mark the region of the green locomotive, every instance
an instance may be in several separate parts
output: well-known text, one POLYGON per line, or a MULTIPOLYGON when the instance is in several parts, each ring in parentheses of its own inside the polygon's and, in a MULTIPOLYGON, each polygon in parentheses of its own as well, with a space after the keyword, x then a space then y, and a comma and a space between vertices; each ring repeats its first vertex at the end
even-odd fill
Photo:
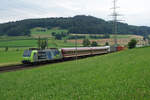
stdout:
POLYGON ((43 50, 31 48, 32 49, 25 50, 23 56, 22 63, 27 64, 32 63, 36 63, 45 61, 58 60, 63 58, 60 50, 56 48, 52 48, 43 50))

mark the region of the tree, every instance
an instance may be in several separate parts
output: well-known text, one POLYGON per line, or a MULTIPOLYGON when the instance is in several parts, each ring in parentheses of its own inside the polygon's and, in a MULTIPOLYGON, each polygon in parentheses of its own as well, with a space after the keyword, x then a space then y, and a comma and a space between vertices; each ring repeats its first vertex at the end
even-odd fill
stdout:
POLYGON ((8 50, 8 46, 6 47, 5 48, 5 52, 9 51, 8 50))
POLYGON ((67 39, 64 39, 64 43, 67 43, 67 39))
MULTIPOLYGON (((53 27, 58 27, 61 29, 69 30, 68 31, 68 33, 85 34, 105 34, 105 36, 101 38, 108 38, 109 38, 108 34, 113 34, 112 31, 112 29, 113 21, 106 21, 102 19, 90 16, 80 15, 77 16, 64 18, 64 17, 51 18, 33 19, 26 19, 21 21, 11 22, 0 24, 0 35, 18 36, 23 35, 29 35, 31 34, 30 30, 36 27, 40 27, 45 30, 41 30, 43 31, 46 31, 47 27, 49 29, 55 28, 53 27)), ((150 31, 150 27, 142 26, 136 26, 130 25, 123 23, 118 22, 118 34, 130 34, 141 35, 146 36, 144 35, 149 35, 150 31)), ((98 38, 97 36, 96 38, 98 38)), ((98 37, 100 38, 102 37, 98 37)))
POLYGON ((38 40, 37 44, 38 42, 38 48, 41 49, 46 49, 44 48, 48 47, 48 39, 41 39, 39 36, 38 40))
POLYGON ((55 39, 60 40, 62 40, 62 35, 60 34, 55 34, 55 39))
POLYGON ((128 44, 128 48, 131 49, 136 47, 137 41, 135 39, 131 39, 129 43, 128 44))
POLYGON ((110 44, 107 42, 106 41, 105 46, 108 46, 110 44))
POLYGON ((98 46, 98 43, 96 41, 92 41, 91 46, 93 47, 98 46))
POLYGON ((86 47, 90 45, 90 41, 88 39, 84 39, 82 44, 83 44, 84 47, 86 47))
POLYGON ((54 36, 56 35, 56 32, 53 32, 51 33, 53 37, 54 36))
POLYGON ((38 47, 40 50, 41 46, 41 40, 40 36, 39 36, 37 44, 38 44, 38 47))
POLYGON ((42 40, 41 43, 41 48, 42 50, 46 48, 47 46, 47 41, 46 40, 42 40))

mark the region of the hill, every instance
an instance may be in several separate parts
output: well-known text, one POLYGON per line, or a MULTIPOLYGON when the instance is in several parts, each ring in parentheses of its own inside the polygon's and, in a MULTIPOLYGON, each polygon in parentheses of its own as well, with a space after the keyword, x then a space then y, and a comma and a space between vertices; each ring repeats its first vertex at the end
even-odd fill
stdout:
POLYGON ((28 99, 37 100, 76 100, 119 100, 148 100, 150 97, 150 86, 149 88, 150 81, 148 76, 150 76, 150 61, 149 63, 150 55, 150 48, 137 48, 139 49, 128 50, 120 52, 100 56, 92 57, 76 61, 72 61, 56 64, 47 65, 42 67, 25 70, 18 71, 14 72, 1 73, 0 78, 0 99, 5 100, 11 100, 9 99, 18 100, 30 100, 28 99))
MULTIPOLYGON (((13 22, 6 23, 0 24, 0 35, 16 36, 25 35, 29 35, 30 37, 31 31, 30 33, 31 29, 32 29, 36 27, 41 27, 49 29, 56 27, 60 27, 59 28, 68 30, 69 33, 74 33, 79 34, 77 33, 84 34, 113 34, 112 32, 112 28, 113 22, 109 21, 106 21, 102 19, 91 16, 79 15, 78 16, 70 17, 62 18, 64 17, 56 18, 49 18, 33 19, 29 19, 13 22)), ((129 25, 125 23, 118 23, 118 34, 134 34, 139 35, 148 36, 148 33, 150 33, 150 27, 142 26, 135 26, 129 25)))

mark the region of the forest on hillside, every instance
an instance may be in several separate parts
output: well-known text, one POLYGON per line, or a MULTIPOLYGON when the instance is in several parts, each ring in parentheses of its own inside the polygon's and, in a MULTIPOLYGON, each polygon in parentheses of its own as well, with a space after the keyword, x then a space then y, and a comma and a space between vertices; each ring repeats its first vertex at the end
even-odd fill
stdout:
MULTIPOLYGON (((70 17, 47 18, 33 19, 27 19, 19 21, 13 22, 11 22, 0 24, 0 36, 4 35, 13 36, 26 36, 24 35, 30 36, 31 32, 30 31, 31 29, 37 27, 41 27, 45 28, 50 29, 54 27, 58 27, 62 29, 67 29, 69 33, 84 34, 113 34, 113 22, 109 21, 106 21, 102 19, 91 16, 80 15, 76 15, 78 16, 70 17)), ((133 34, 137 35, 148 36, 149 33, 150 35, 150 27, 144 26, 137 26, 129 25, 125 23, 122 23, 118 22, 118 34, 133 34)))

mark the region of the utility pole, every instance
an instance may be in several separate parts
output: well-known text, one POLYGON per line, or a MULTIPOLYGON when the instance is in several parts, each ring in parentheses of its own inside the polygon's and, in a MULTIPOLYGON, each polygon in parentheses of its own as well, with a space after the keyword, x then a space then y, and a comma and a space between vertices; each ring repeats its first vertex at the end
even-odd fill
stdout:
MULTIPOLYGON (((75 34, 75 53, 74 51, 75 55, 76 62, 77 64, 77 34, 75 34)), ((75 24, 73 20, 72 23, 72 28, 74 28, 75 24)), ((74 33, 74 32, 73 31, 73 33, 74 33)))
POLYGON ((112 1, 114 2, 113 13, 113 15, 114 19, 113 17, 114 22, 113 20, 114 28, 114 35, 115 33, 114 42, 116 47, 117 45, 117 18, 118 16, 116 12, 116 0, 112 1))
POLYGON ((76 53, 76 64, 77 62, 77 35, 76 33, 75 41, 76 53))

